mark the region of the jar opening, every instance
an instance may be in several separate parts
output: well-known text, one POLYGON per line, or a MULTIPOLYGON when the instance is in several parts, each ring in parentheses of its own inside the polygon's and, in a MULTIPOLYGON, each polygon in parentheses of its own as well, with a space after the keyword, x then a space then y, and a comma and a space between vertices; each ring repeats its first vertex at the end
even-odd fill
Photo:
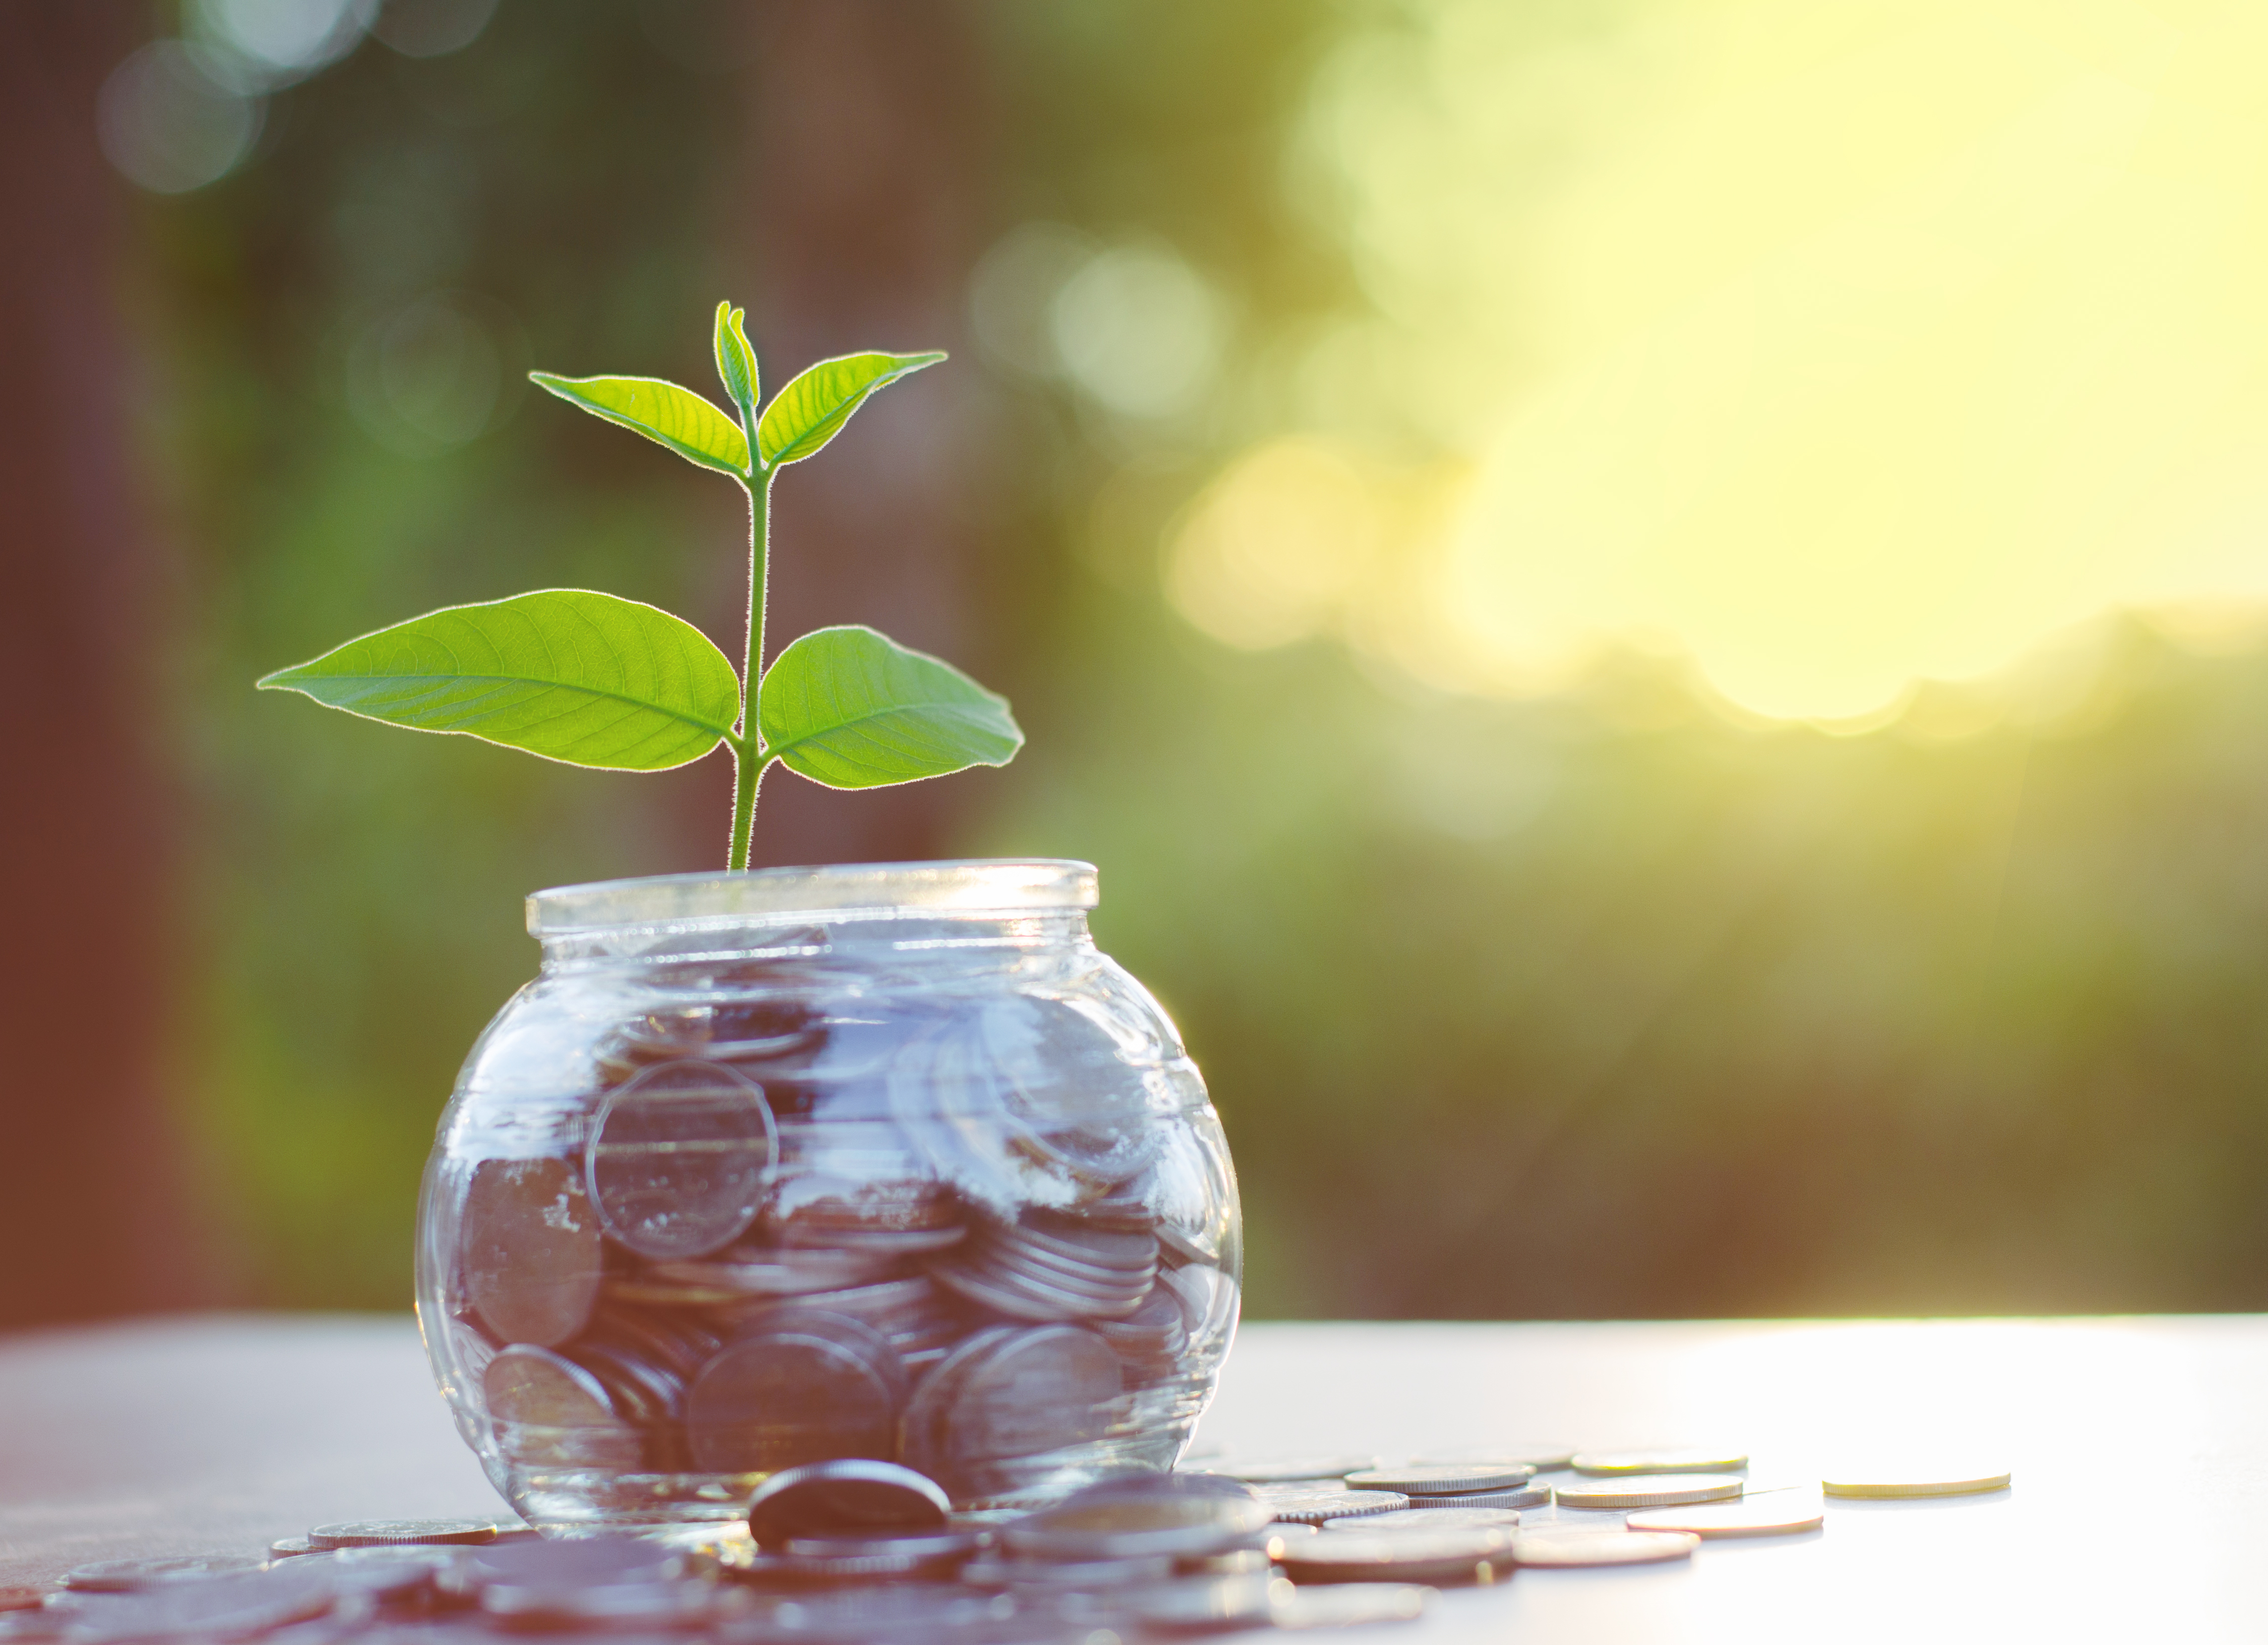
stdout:
POLYGON ((1065 859, 976 859, 923 863, 861 863, 768 869, 740 872, 680 874, 608 881, 538 891, 526 899, 526 929, 539 939, 689 921, 796 916, 816 912, 900 909, 1009 914, 1047 910, 1085 911, 1099 902, 1098 871, 1092 863, 1065 859))

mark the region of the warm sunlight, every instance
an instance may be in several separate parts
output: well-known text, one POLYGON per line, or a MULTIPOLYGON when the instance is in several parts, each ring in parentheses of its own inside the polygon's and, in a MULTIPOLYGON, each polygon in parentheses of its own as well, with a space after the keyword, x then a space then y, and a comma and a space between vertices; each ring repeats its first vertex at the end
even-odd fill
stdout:
MULTIPOLYGON (((1393 436, 1468 454, 1476 473, 1437 556, 1434 617, 1515 679, 1550 683, 1616 639, 1684 650, 1727 697, 1775 716, 1834 718, 1879 711, 1920 678, 1963 679, 2003 667, 2051 633, 2109 608, 2268 595, 2268 15, 2259 5, 2104 0, 1634 0, 1616 21, 1575 33, 1487 0, 1439 0, 1350 46, 1319 78, 1303 150, 1318 209, 1349 239, 1380 316, 1318 342, 1306 375, 1315 423, 1366 443, 1393 436)), ((1179 551, 1179 601, 1210 630, 1249 644, 1289 633, 1348 569, 1341 548, 1271 597, 1263 547, 1238 575, 1197 543, 1179 551), (1262 591, 1232 614, 1238 578, 1262 591)))

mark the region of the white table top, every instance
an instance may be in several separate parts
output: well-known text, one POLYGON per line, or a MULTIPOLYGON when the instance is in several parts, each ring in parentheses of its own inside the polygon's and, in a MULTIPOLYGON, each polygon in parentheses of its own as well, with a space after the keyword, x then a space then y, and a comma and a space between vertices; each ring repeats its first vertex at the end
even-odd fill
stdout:
MULTIPOLYGON (((1562 1440, 1593 1447, 1684 1442, 1746 1447, 1756 1484, 1802 1479, 1852 1450, 1973 1450, 2015 1470, 2014 1489, 1989 1496, 1911 1502, 1830 1502, 1823 1531, 1705 1546, 1689 1564, 1594 1571, 1524 1571, 1498 1588, 1447 1593, 1424 1624, 1375 1634, 1411 1642, 1668 1641, 2268 1640, 2268 1317, 1908 1323, 1248 1326, 1197 1443, 1246 1456, 1562 1440)), ((261 1543, 327 1518, 495 1512, 497 1502, 445 1413, 407 1319, 268 1317, 160 1321, 0 1339, 0 1583, 41 1581, 88 1559, 261 1543)))

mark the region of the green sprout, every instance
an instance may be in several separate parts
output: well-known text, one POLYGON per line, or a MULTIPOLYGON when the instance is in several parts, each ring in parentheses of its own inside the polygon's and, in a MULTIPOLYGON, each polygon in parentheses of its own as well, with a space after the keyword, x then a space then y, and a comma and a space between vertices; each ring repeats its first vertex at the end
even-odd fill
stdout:
POLYGON ((743 332, 744 311, 720 303, 714 325, 716 362, 737 416, 688 389, 655 378, 530 376, 547 391, 735 481, 748 496, 751 571, 745 657, 740 671, 695 626, 649 605, 587 590, 553 589, 439 610, 366 635, 257 682, 261 689, 295 689, 328 706, 411 730, 472 736, 565 763, 637 772, 674 768, 727 746, 736 765, 728 868, 746 869, 759 784, 774 761, 828 788, 871 789, 1008 762, 1024 741, 1005 701, 940 659, 905 648, 864 625, 825 627, 792 642, 763 669, 771 487, 781 469, 817 454, 875 391, 946 358, 944 353, 860 353, 819 362, 793 378, 759 411, 758 364, 743 332))

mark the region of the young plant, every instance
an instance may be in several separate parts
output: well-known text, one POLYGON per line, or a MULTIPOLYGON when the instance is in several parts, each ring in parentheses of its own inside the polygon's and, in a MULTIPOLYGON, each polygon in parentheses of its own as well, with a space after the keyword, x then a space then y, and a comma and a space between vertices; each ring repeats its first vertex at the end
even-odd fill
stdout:
POLYGON ((683 386, 652 378, 530 376, 547 391, 735 481, 748 496, 751 525, 748 617, 740 670, 693 625, 649 605, 587 590, 547 590, 436 611, 370 634, 257 682, 261 689, 293 689, 333 708, 413 730, 472 736, 569 764, 642 772, 677 767, 725 745, 736 764, 728 868, 746 869, 759 784, 774 761, 821 785, 847 789, 885 786, 1009 761, 1024 740, 1006 702, 950 665, 858 624, 823 628, 793 641, 763 670, 771 488, 782 469, 818 453, 874 392, 946 356, 866 352, 820 362, 794 378, 759 410, 758 363, 743 331, 743 311, 718 305, 713 337, 717 364, 735 415, 683 386))

